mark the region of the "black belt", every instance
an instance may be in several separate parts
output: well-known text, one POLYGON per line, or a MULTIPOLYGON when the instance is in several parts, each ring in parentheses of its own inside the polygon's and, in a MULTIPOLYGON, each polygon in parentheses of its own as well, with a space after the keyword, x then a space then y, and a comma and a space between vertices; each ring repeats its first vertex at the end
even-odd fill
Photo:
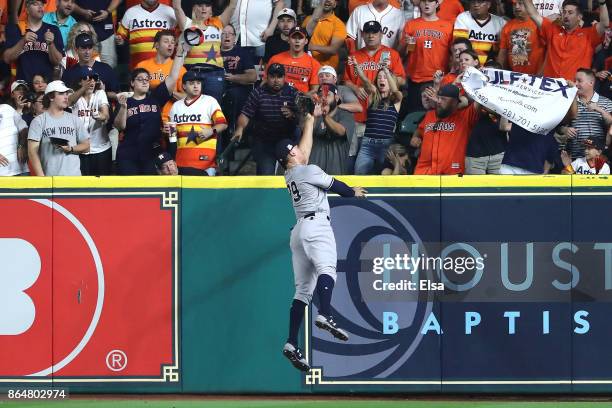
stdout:
MULTIPOLYGON (((305 218, 312 218, 310 219, 314 218, 317 213, 313 212, 306 214, 301 218, 307 219, 305 218)), ((328 217, 327 215, 326 217, 329 222, 330 218, 329 215, 328 217)))

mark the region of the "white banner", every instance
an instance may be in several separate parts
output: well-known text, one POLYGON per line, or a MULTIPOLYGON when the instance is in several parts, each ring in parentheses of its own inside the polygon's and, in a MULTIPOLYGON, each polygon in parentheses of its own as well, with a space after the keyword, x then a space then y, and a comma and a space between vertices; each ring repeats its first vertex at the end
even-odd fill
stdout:
POLYGON ((577 89, 569 86, 566 80, 562 79, 534 76, 517 72, 488 68, 483 72, 471 67, 463 74, 462 85, 466 93, 475 101, 487 108, 506 118, 510 121, 533 133, 546 134, 555 128, 563 119, 576 95, 577 89))

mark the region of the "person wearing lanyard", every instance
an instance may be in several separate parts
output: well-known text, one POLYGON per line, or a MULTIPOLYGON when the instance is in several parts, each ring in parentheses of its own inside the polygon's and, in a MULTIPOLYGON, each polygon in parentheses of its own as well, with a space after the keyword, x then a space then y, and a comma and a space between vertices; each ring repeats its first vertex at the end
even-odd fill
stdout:
MULTIPOLYGON (((180 70, 184 63, 186 53, 190 47, 186 44, 181 44, 178 48, 170 73, 166 78, 152 93, 148 94, 150 83, 150 74, 145 68, 138 68, 131 72, 131 86, 134 94, 130 97, 124 93, 118 94, 119 109, 113 124, 120 131, 124 131, 124 137, 118 146, 117 155, 118 172, 122 175, 157 175, 154 146, 161 138, 161 112, 164 105, 171 97, 176 85, 180 70)), ((176 150, 176 145, 170 147, 176 150)))

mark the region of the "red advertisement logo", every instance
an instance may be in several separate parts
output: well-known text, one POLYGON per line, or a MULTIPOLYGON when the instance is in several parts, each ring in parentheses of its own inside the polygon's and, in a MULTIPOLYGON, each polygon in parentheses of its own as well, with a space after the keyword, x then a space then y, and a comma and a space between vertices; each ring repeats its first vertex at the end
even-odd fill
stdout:
POLYGON ((77 195, 48 198, 1 198, 0 207, 4 220, 0 230, 0 254, 4 264, 0 271, 0 375, 3 380, 35 379, 78 382, 108 379, 120 381, 123 377, 145 381, 178 381, 178 277, 176 261, 176 236, 177 216, 176 193, 143 193, 143 197, 77 195))

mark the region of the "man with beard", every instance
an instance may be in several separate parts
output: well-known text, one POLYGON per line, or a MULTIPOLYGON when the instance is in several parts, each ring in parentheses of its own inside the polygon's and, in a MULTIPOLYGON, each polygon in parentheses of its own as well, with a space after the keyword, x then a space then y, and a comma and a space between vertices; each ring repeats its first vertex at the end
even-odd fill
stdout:
POLYGON ((253 155, 257 165, 257 175, 274 175, 276 161, 275 148, 277 141, 284 139, 295 139, 296 128, 298 121, 296 114, 297 110, 295 102, 298 93, 295 88, 288 85, 285 80, 285 66, 279 63, 271 63, 268 68, 264 85, 256 88, 252 91, 238 118, 237 125, 232 140, 240 141, 246 128, 251 121, 253 125, 251 131, 253 138, 251 143, 253 155))
POLYGON ((57 3, 57 9, 53 12, 48 12, 43 15, 43 22, 56 26, 61 32, 63 43, 66 47, 67 43, 68 34, 73 25, 77 22, 71 14, 72 14, 74 7, 74 0, 59 0, 57 3))
POLYGON ((337 5, 337 0, 324 0, 314 11, 312 16, 307 16, 303 24, 311 37, 310 48, 313 57, 322 65, 328 65, 338 69, 339 60, 338 53, 343 44, 347 36, 346 25, 333 13, 337 5))
POLYGON ((517 0, 523 2, 528 15, 537 25, 548 47, 544 68, 544 76, 555 78, 561 77, 567 80, 573 80, 579 68, 584 67, 590 67, 595 49, 602 41, 602 36, 609 24, 608 10, 606 4, 606 0, 599 0, 599 22, 591 27, 581 27, 583 14, 579 3, 573 0, 565 0, 562 11, 562 24, 558 25, 543 17, 539 14, 531 0, 517 0))
POLYGON ((458 110, 460 89, 451 83, 440 88, 436 102, 436 109, 428 111, 411 140, 410 144, 416 148, 420 146, 421 150, 414 174, 425 175, 448 175, 464 173, 465 153, 469 136, 472 129, 479 117, 479 106, 476 102, 464 109, 458 110))
POLYGON ((270 59, 275 55, 290 50, 289 38, 289 34, 292 28, 296 26, 297 22, 294 10, 287 8, 283 8, 277 18, 278 22, 277 26, 278 32, 267 39, 265 45, 265 53, 263 59, 263 61, 266 65, 270 59))

